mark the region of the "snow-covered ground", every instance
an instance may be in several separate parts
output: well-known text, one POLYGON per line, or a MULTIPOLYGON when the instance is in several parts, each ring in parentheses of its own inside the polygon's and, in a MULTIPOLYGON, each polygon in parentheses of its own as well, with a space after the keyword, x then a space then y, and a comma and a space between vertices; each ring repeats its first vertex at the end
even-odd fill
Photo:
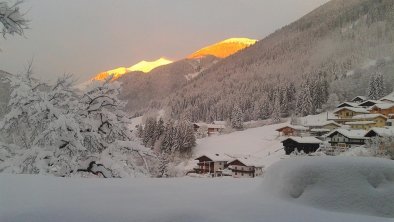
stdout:
MULTIPOLYGON (((289 123, 283 123, 281 124, 269 125, 261 127, 249 129, 243 131, 239 131, 228 134, 213 136, 197 140, 197 145, 194 149, 193 157, 197 157, 201 155, 214 154, 225 154, 236 157, 240 156, 244 156, 252 158, 259 165, 266 167, 280 160, 285 158, 285 153, 281 141, 283 138, 279 137, 279 133, 275 130, 289 123)), ((187 168, 192 169, 195 165, 195 161, 189 161, 187 168)))
POLYGON ((96 179, 62 178, 26 175, 0 175, 0 221, 58 222, 89 221, 102 222, 135 221, 141 222, 148 221, 171 221, 200 222, 231 221, 300 222, 310 221, 319 222, 345 221, 350 222, 383 222, 394 221, 394 166, 393 161, 373 158, 337 157, 301 157, 283 160, 271 166, 263 179, 199 179, 187 178, 165 179, 96 179))

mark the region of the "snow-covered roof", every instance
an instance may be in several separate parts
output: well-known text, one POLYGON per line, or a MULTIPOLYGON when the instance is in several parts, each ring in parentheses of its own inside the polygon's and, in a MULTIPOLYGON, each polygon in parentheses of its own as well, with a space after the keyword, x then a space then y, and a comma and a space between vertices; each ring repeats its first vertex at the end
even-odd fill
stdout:
POLYGON ((363 96, 357 96, 351 100, 353 102, 357 100, 358 99, 363 100, 363 101, 367 100, 367 97, 363 96))
POLYGON ((364 135, 366 136, 372 132, 375 132, 378 136, 385 137, 393 137, 394 135, 394 127, 388 127, 382 128, 377 127, 373 128, 364 135))
POLYGON ((379 104, 375 104, 372 108, 373 110, 376 106, 376 108, 383 109, 389 109, 394 107, 394 103, 377 103, 379 104))
POLYGON ((309 129, 308 128, 303 126, 297 125, 287 125, 285 126, 280 128, 275 131, 280 131, 285 128, 292 128, 292 129, 305 131, 309 129))
POLYGON ((226 125, 226 121, 213 121, 213 124, 218 125, 226 125))
POLYGON ((291 140, 292 140, 298 143, 305 144, 314 144, 318 143, 319 144, 323 142, 315 137, 289 137, 288 139, 281 141, 283 142, 290 139, 291 140))
POLYGON ((231 161, 234 159, 225 154, 221 154, 215 153, 217 154, 205 154, 198 157, 194 159, 196 159, 196 160, 200 158, 205 156, 206 157, 212 160, 213 161, 231 161))
POLYGON ((360 114, 362 115, 357 115, 353 116, 352 120, 353 119, 365 120, 374 119, 380 117, 387 119, 387 117, 381 114, 360 114))
POLYGON ((343 110, 348 110, 358 113, 363 113, 367 114, 370 112, 364 108, 358 107, 345 107, 337 109, 334 113, 337 113, 343 110))
POLYGON ((329 132, 332 130, 328 129, 320 128, 315 128, 317 129, 312 129, 311 132, 329 132))
POLYGON ((385 103, 383 101, 375 100, 368 100, 366 101, 365 101, 359 104, 359 106, 368 106, 367 103, 371 103, 376 104, 385 103))
POLYGON ((340 127, 341 125, 332 120, 323 122, 319 123, 309 124, 306 126, 313 127, 322 127, 332 124, 337 126, 340 127))
POLYGON ((335 134, 338 133, 348 138, 353 139, 365 139, 364 135, 365 135, 367 131, 365 130, 355 130, 341 129, 337 129, 328 134, 327 137, 330 137, 335 134))
POLYGON ((394 102, 394 92, 392 92, 392 93, 380 99, 380 101, 386 100, 394 102))
POLYGON ((349 125, 364 125, 375 124, 375 122, 373 121, 356 121, 352 122, 347 122, 344 124, 349 125))
POLYGON ((210 124, 204 123, 193 123, 199 127, 204 127, 216 129, 224 129, 225 127, 225 125, 210 124))
POLYGON ((365 136, 368 136, 366 135, 372 132, 375 132, 378 136, 387 137, 389 137, 394 136, 394 127, 387 127, 383 128, 375 127, 373 128, 367 132, 365 136))
POLYGON ((353 102, 344 102, 340 104, 336 107, 340 107, 344 105, 347 105, 351 107, 358 107, 359 105, 359 103, 353 102))

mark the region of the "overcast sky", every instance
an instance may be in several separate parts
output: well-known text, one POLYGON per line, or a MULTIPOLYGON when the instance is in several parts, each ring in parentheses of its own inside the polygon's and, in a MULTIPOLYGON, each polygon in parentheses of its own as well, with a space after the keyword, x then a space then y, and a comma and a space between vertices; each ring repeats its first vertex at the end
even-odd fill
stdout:
POLYGON ((39 77, 51 81, 64 73, 74 74, 81 81, 85 80, 96 73, 121 66, 130 66, 141 60, 152 60, 163 57, 175 60, 183 58, 198 49, 209 44, 231 37, 245 37, 261 39, 283 26, 299 18, 329 0, 137 0, 27 0, 22 6, 27 13, 27 18, 31 20, 30 30, 26 30, 25 37, 14 37, 8 36, 6 40, 0 38, 0 70, 16 73, 22 72, 30 60, 34 58, 34 72, 39 77))

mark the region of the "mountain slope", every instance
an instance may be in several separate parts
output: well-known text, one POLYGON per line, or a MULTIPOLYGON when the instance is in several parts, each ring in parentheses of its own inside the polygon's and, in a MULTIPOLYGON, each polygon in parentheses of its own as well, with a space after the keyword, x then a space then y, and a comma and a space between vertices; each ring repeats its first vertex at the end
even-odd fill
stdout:
MULTIPOLYGON (((268 110, 272 111, 277 91, 281 91, 286 84, 294 83, 300 96, 301 92, 300 84, 305 82, 306 76, 320 76, 328 82, 346 78, 349 71, 356 70, 364 67, 365 62, 372 60, 381 60, 390 61, 394 56, 394 1, 388 0, 333 0, 295 22, 281 29, 253 45, 221 61, 204 72, 182 89, 174 93, 168 100, 169 111, 175 119, 186 114, 194 121, 202 120, 206 121, 230 119, 233 106, 240 106, 246 120, 261 118, 261 110, 268 106, 268 110)), ((351 90, 358 88, 351 85, 346 85, 343 94, 339 95, 341 99, 352 96, 351 90)), ((394 72, 385 72, 386 77, 394 76, 394 72)))
POLYGON ((103 72, 96 75, 93 79, 94 80, 104 80, 110 76, 113 76, 115 80, 116 79, 123 75, 127 73, 140 71, 141 72, 148 73, 154 69, 161 66, 166 65, 173 63, 174 62, 164 58, 161 58, 154 61, 146 61, 144 60, 128 68, 124 67, 120 67, 115 69, 103 72))
POLYGON ((236 53, 237 52, 254 44, 258 41, 257 40, 246 38, 231 38, 214 44, 203 48, 199 50, 188 56, 188 59, 193 59, 200 58, 205 56, 210 55, 220 58, 225 58, 236 53))

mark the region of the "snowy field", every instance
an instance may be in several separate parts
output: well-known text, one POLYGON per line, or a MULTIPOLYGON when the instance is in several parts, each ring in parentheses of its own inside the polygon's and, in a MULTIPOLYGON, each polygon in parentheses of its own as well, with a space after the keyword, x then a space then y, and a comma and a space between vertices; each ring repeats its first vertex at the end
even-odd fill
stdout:
POLYGON ((170 222, 168 221, 203 222, 224 221, 229 222, 254 221, 307 222, 305 221, 324 222, 342 221, 351 222, 386 222, 394 220, 394 163, 389 160, 370 158, 332 157, 302 157, 283 160, 271 166, 263 179, 198 179, 188 178, 166 179, 97 179, 61 178, 26 175, 0 175, 0 222, 18 221, 49 222, 96 221, 101 222, 116 221, 150 221, 170 222))
MULTIPOLYGON (((276 162, 286 157, 281 141, 283 138, 279 137, 279 133, 275 130, 288 124, 289 123, 281 123, 283 124, 269 125, 245 130, 217 136, 213 136, 197 140, 197 145, 194 149, 194 157, 209 154, 227 154, 233 156, 244 156, 253 158, 257 164, 267 167, 276 162)), ((190 166, 195 166, 189 163, 190 166)))

